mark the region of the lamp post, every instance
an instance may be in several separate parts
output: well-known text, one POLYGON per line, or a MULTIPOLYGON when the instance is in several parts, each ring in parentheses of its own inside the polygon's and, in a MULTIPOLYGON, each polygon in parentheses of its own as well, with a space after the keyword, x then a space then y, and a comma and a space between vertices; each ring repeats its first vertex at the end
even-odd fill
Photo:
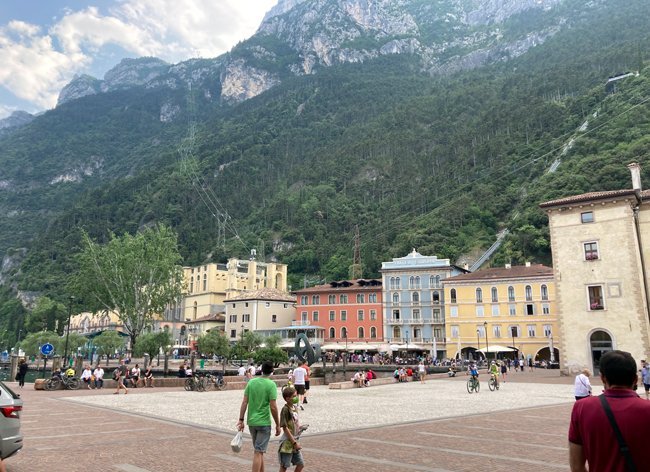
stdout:
POLYGON ((74 296, 70 296, 69 301, 67 327, 65 344, 64 353, 64 364, 67 368, 68 364, 68 343, 70 328, 71 317, 72 311, 72 305, 74 301, 74 296))
POLYGON ((347 330, 348 329, 344 328, 343 335, 345 342, 345 351, 343 359, 343 363, 344 379, 346 375, 347 362, 347 358, 348 354, 347 350, 348 346, 348 341, 347 330))
POLYGON ((476 352, 477 362, 479 359, 478 360, 479 355, 478 352, 480 349, 480 329, 478 329, 476 330, 477 336, 477 348, 476 352))
POLYGON ((243 357, 243 341, 244 329, 244 325, 242 322, 241 329, 241 338, 240 345, 241 351, 240 358, 240 367, 243 366, 243 360, 241 357, 242 355, 243 357))
POLYGON ((511 327, 512 342, 512 346, 514 350, 515 348, 515 359, 517 359, 517 348, 516 348, 514 339, 515 337, 515 333, 513 329, 511 327))
POLYGON ((488 361, 489 347, 488 337, 487 328, 487 322, 484 322, 484 326, 486 343, 486 362, 488 361))

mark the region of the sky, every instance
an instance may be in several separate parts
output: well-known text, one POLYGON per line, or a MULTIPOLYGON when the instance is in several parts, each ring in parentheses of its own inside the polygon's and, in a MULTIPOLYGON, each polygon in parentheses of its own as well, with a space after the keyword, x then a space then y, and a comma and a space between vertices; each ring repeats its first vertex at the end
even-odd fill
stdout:
POLYGON ((228 51, 239 42, 253 35, 266 13, 276 4, 276 0, 0 0, 0 110, 0 119, 18 109, 34 113, 53 108, 61 89, 78 74, 88 74, 101 79, 105 72, 127 57, 154 56, 173 64, 194 57, 212 58, 228 51))

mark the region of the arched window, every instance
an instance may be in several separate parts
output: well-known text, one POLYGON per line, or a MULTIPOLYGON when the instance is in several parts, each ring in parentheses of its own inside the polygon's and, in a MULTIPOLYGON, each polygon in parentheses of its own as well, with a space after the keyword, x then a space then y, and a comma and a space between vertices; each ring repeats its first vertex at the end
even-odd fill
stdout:
POLYGON ((370 332, 370 336, 372 339, 376 339, 377 337, 377 332, 376 327, 371 327, 370 332))
POLYGON ((541 288, 541 299, 547 301, 548 299, 548 289, 546 285, 542 285, 541 288))
POLYGON ((492 287, 491 290, 491 294, 492 302, 498 302, 498 292, 496 287, 492 287))
POLYGON ((393 290, 394 289, 396 288, 395 283, 395 277, 391 277, 389 283, 389 289, 393 290))
POLYGON ((409 288, 411 289, 415 288, 415 277, 413 276, 412 275, 409 279, 409 288))
POLYGON ((482 290, 481 288, 477 288, 476 291, 476 302, 478 303, 482 303, 482 290))
POLYGON ((334 327, 330 327, 329 332, 329 336, 331 339, 335 338, 336 334, 335 329, 334 327))
POLYGON ((347 329, 346 327, 342 327, 341 330, 341 338, 347 338, 347 329))
POLYGON ((398 289, 398 291, 401 287, 401 282, 400 277, 396 277, 395 280, 395 289, 398 289))
POLYGON ((203 291, 207 291, 207 274, 204 274, 203 279, 203 291))
POLYGON ((396 327, 393 328, 393 337, 399 339, 401 338, 401 335, 400 328, 396 326, 396 327))
MULTIPOLYGON (((439 291, 433 291, 432 294, 432 302, 435 304, 439 304, 440 302, 440 295, 439 291)), ((454 292, 455 294, 455 289, 454 292)))
POLYGON ((529 284, 525 287, 525 291, 526 301, 532 301, 532 288, 529 284))
POLYGON ((455 303, 457 302, 457 298, 456 289, 451 288, 450 293, 451 303, 455 303))
POLYGON ((359 327, 358 330, 358 339, 364 339, 365 337, 364 329, 363 327, 359 327))
POLYGON ((420 299, 420 297, 419 292, 413 292, 412 297, 412 302, 415 303, 419 303, 420 299))
POLYGON ((192 293, 194 292, 194 279, 192 278, 191 277, 190 282, 189 292, 192 293))
POLYGON ((512 302, 513 301, 515 301, 515 294, 514 287, 510 286, 508 288, 508 300, 512 302))
POLYGON ((419 276, 416 276, 415 279, 415 288, 418 289, 420 288, 420 285, 421 281, 419 276))
POLYGON ((435 288, 435 278, 434 276, 430 276, 429 278, 429 282, 430 288, 435 288))
POLYGON ((393 293, 392 300, 393 300, 393 304, 398 304, 399 302, 399 294, 397 293, 393 293))

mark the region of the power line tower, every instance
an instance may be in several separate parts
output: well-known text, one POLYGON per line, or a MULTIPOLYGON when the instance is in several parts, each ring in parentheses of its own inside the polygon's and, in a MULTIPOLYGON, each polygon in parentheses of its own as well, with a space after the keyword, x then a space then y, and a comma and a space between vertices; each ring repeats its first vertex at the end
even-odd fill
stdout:
POLYGON ((360 250, 360 234, 358 225, 355 226, 354 245, 353 263, 349 269, 349 273, 350 279, 354 280, 362 278, 363 274, 363 270, 362 266, 360 250))

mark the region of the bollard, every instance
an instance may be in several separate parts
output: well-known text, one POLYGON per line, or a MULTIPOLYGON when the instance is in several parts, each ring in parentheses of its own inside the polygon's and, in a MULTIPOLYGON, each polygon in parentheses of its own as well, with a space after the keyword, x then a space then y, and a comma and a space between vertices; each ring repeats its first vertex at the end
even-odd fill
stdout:
POLYGON ((143 357, 144 357, 143 364, 143 371, 147 371, 146 370, 150 362, 150 355, 147 353, 145 353, 143 357))

